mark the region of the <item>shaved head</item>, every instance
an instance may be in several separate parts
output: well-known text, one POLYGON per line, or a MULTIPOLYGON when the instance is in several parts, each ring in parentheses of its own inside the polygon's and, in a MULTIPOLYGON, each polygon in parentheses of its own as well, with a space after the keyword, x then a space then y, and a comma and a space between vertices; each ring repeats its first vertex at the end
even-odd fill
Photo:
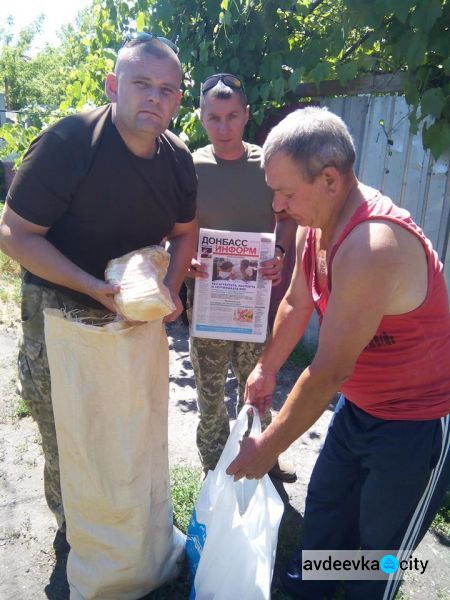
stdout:
POLYGON ((156 39, 135 42, 129 41, 119 52, 114 71, 108 74, 105 81, 105 92, 112 105, 112 120, 122 138, 133 153, 144 158, 151 158, 155 153, 157 139, 169 126, 179 108, 182 96, 181 85, 182 75, 180 61, 172 49, 166 44, 156 39))
POLYGON ((182 73, 182 68, 178 57, 172 49, 166 44, 155 38, 138 44, 134 43, 125 44, 119 51, 114 69, 114 73, 119 76, 124 67, 130 62, 136 60, 136 58, 146 54, 161 60, 169 60, 178 66, 180 85, 181 87, 182 73))

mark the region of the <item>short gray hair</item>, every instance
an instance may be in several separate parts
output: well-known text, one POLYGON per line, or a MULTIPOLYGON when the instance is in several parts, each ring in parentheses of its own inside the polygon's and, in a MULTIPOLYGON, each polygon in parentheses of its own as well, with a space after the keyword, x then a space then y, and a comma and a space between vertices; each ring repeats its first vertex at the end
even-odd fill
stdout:
POLYGON ((315 107, 309 107, 302 109, 298 109, 287 116, 276 126, 271 130, 263 146, 263 166, 268 163, 275 154, 282 153, 290 157, 298 163, 305 176, 311 181, 327 166, 332 166, 342 173, 346 173, 352 168, 355 158, 355 150, 352 138, 347 127, 342 119, 325 108, 315 107))

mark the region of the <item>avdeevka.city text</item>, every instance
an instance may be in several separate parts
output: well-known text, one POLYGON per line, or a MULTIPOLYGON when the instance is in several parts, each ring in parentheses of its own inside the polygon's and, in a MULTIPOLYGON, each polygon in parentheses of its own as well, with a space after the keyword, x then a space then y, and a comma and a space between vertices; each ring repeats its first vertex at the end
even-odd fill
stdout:
MULTIPOLYGON (((343 560, 335 559, 330 556, 325 559, 307 559, 302 561, 302 569, 306 571, 317 571, 321 570, 330 571, 332 570, 341 571, 339 570, 348 571, 352 570, 357 571, 380 571, 380 560, 366 558, 362 556, 356 559, 347 559, 343 560)), ((410 556, 410 558, 399 561, 398 568, 404 571, 408 570, 413 571, 418 571, 421 575, 425 573, 429 562, 428 560, 423 560, 410 556)))

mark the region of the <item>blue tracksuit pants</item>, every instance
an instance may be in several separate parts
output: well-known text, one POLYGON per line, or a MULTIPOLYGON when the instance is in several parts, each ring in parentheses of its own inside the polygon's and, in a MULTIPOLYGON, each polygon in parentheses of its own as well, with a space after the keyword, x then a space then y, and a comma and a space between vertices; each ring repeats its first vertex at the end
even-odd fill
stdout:
MULTIPOLYGON (((449 460, 450 416, 430 421, 391 421, 374 418, 346 400, 338 405, 321 452, 313 470, 307 493, 303 534, 301 538, 301 548, 313 550, 380 549, 401 550, 407 560, 428 529, 441 503, 449 482, 450 468, 449 460)), ((345 581, 346 599, 357 600, 392 600, 399 584, 398 575, 387 581, 345 581)), ((300 581, 294 597, 316 600, 330 597, 338 582, 314 582, 300 581)))

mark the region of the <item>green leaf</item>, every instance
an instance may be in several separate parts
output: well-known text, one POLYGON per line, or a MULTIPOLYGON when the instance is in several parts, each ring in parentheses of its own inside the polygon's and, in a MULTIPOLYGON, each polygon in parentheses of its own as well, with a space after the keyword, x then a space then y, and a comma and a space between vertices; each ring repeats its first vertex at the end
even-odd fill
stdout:
POLYGON ((450 124, 446 121, 441 120, 435 122, 429 127, 424 126, 422 132, 422 137, 424 148, 430 149, 433 156, 436 160, 444 153, 450 150, 450 124))
POLYGON ((356 77, 358 70, 358 64, 355 62, 348 62, 350 63, 340 64, 337 67, 337 72, 340 83, 343 85, 347 84, 348 82, 356 77))
POLYGON ((73 83, 73 94, 75 98, 80 98, 82 94, 82 88, 80 80, 73 83))
POLYGON ((199 46, 200 50, 199 56, 200 62, 206 65, 208 64, 210 42, 202 41, 199 46))
POLYGON ((272 88, 272 96, 278 103, 282 98, 284 90, 284 82, 283 78, 278 78, 273 81, 272 88))
POLYGON ((250 35, 247 41, 246 48, 247 51, 251 51, 255 49, 256 45, 256 40, 254 36, 250 35))
POLYGON ((404 85, 405 101, 410 105, 417 106, 419 102, 419 94, 416 83, 415 78, 407 79, 404 85))
POLYGON ((263 103, 266 102, 269 96, 270 91, 270 87, 268 83, 264 83, 260 88, 260 96, 263 103))
POLYGON ((253 86, 249 89, 246 89, 248 101, 251 106, 256 105, 254 104, 259 103, 260 98, 260 94, 259 90, 257 86, 253 86))
POLYGON ((387 4, 391 4, 390 0, 372 0, 370 8, 366 12, 365 17, 369 25, 377 29, 381 26, 384 16, 389 9, 388 8, 387 4))
POLYGON ((404 24, 406 23, 408 16, 410 10, 415 4, 414 0, 394 0, 396 1, 391 3, 393 12, 400 22, 404 24))
POLYGON ((362 71, 365 72, 370 71, 375 69, 378 64, 379 60, 377 57, 368 55, 361 55, 357 57, 358 71, 362 71))
POLYGON ((446 75, 450 75, 450 58, 447 58, 443 63, 443 67, 446 75))
POLYGON ((271 64, 270 57, 266 56, 262 61, 259 68, 259 72, 262 78, 266 80, 270 80, 271 78, 271 64))
POLYGON ((222 0, 221 5, 220 3, 220 8, 226 11, 228 10, 229 0, 222 0))
POLYGON ((145 29, 146 23, 146 15, 144 12, 140 12, 137 16, 136 21, 136 25, 137 31, 142 31, 145 29))
POLYGON ((328 37, 328 49, 329 53, 337 57, 345 47, 346 41, 344 33, 343 28, 336 28, 328 37))
POLYGON ((312 69, 317 65, 326 53, 326 42, 322 40, 314 40, 304 52, 302 58, 302 64, 307 70, 312 69))
POLYGON ((422 0, 417 2, 414 12, 410 18, 410 22, 411 26, 418 29, 426 32, 430 31, 435 23, 442 13, 441 0, 422 0))
POLYGON ((413 112, 409 115, 410 127, 410 131, 412 135, 416 135, 418 132, 419 121, 415 112, 413 112))
POLYGON ((272 53, 270 59, 270 79, 274 79, 278 77, 282 74, 282 65, 283 61, 281 55, 277 53, 272 53))
POLYGON ((117 7, 113 4, 115 3, 111 3, 108 8, 109 8, 109 15, 113 23, 117 21, 117 7))
POLYGON ((302 17, 304 17, 308 15, 310 11, 310 7, 307 3, 301 2, 294 2, 293 5, 297 14, 302 17))
POLYGON ((237 73, 240 71, 239 66, 239 62, 238 58, 235 57, 234 56, 230 62, 230 68, 232 73, 237 73))
POLYGON ((258 111, 253 113, 253 118, 254 120, 257 125, 261 125, 263 121, 264 117, 264 115, 263 111, 258 111))
MULTIPOLYGON (((220 7, 217 1, 218 0, 206 0, 205 4, 206 14, 205 16, 212 21, 216 21, 218 17, 218 12, 220 7)), ((184 1, 182 4, 185 5, 184 1)))
POLYGON ((301 80, 304 69, 302 68, 296 68, 291 75, 288 80, 288 89, 291 91, 295 91, 301 80))
POLYGON ((331 70, 330 66, 326 63, 320 63, 311 71, 311 76, 312 74, 313 78, 316 83, 319 83, 329 78, 331 70))
POLYGON ((424 63, 425 59, 426 43, 424 39, 421 34, 417 33, 411 37, 411 43, 407 51, 406 57, 407 59, 409 70, 413 70, 424 63))
POLYGON ((114 63, 117 57, 117 53, 114 49, 110 48, 104 48, 103 50, 103 54, 105 58, 112 60, 114 63))
POLYGON ((223 22, 226 26, 230 26, 232 22, 232 16, 231 12, 227 10, 224 14, 223 21, 223 22))
POLYGON ((436 119, 440 117, 443 108, 445 104, 445 98, 443 93, 440 88, 433 88, 425 91, 421 99, 421 107, 423 112, 430 115, 436 119))

